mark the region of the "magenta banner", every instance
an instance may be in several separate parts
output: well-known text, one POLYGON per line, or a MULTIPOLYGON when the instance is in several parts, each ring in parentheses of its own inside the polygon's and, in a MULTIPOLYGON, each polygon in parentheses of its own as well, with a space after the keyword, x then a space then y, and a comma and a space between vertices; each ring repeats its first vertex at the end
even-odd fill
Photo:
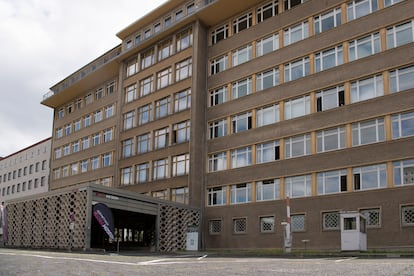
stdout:
POLYGON ((93 214, 95 218, 96 218, 98 222, 110 239, 114 240, 114 224, 113 217, 111 209, 104 204, 102 203, 98 203, 93 206, 93 214))

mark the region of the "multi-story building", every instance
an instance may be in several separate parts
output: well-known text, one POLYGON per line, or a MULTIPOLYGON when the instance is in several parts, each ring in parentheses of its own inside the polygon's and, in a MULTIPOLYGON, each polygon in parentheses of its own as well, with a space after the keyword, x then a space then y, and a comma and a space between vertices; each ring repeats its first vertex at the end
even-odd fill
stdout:
POLYGON ((51 167, 51 190, 86 182, 93 182, 199 207, 202 211, 201 241, 204 248, 252 248, 281 247, 283 243, 282 222, 286 221, 286 199, 291 198, 291 226, 295 248, 303 247, 302 240, 308 240, 311 248, 336 249, 340 248, 339 213, 343 211, 359 211, 367 217, 368 248, 414 248, 414 147, 414 2, 406 0, 306 0, 238 1, 232 0, 198 1, 171 0, 118 33, 122 43, 53 87, 42 103, 55 109, 51 167))

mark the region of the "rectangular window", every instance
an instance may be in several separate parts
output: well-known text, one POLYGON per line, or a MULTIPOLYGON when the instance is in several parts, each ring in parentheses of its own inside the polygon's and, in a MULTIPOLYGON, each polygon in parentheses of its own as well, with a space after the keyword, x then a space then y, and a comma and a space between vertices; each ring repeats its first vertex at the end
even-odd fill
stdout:
POLYGON ((219 220, 210 220, 209 223, 209 234, 214 235, 220 234, 222 230, 222 221, 221 219, 219 220))
POLYGON ((327 50, 325 50, 315 54, 315 72, 319 72, 343 64, 343 53, 342 46, 338 46, 327 50))
POLYGON ((138 108, 138 125, 142 125, 147 123, 153 120, 152 105, 153 104, 149 104, 138 108))
POLYGON ((232 98, 235 99, 248 95, 252 93, 252 80, 251 78, 247 78, 247 79, 240 80, 232 84, 232 98))
POLYGON ((408 66, 410 67, 401 68, 390 72, 390 92, 393 93, 402 91, 414 88, 414 66, 408 66))
POLYGON ((82 107, 82 101, 84 101, 80 98, 76 100, 74 104, 74 108, 77 110, 81 109, 82 107))
POLYGON ((187 121, 186 121, 179 123, 173 125, 173 143, 176 144, 187 142, 190 140, 190 120, 189 120, 187 121))
POLYGON ((360 212, 366 219, 366 224, 367 228, 376 228, 381 227, 381 209, 379 208, 375 208, 371 209, 361 209, 360 212))
POLYGON ((260 232, 263 233, 273 233, 275 229, 275 217, 273 216, 269 216, 265 217, 260 217, 260 232))
POLYGON ((234 67, 247 62, 251 60, 252 58, 252 45, 247 45, 232 52, 232 63, 233 67, 234 67))
POLYGON ((245 218, 236 218, 238 219, 233 219, 233 233, 236 234, 243 234, 247 232, 247 219, 245 218))
POLYGON ((316 133, 317 147, 317 152, 319 153, 324 152, 341 149, 344 149, 346 145, 345 144, 345 138, 346 140, 345 132, 345 128, 343 127, 337 127, 333 128, 319 131, 316 133))
POLYGON ((247 146, 249 147, 246 147, 235 149, 231 151, 231 168, 238 168, 250 165, 252 164, 252 150, 251 146, 247 146))
POLYGON ((87 114, 89 115, 85 115, 84 118, 84 127, 87 127, 91 125, 91 115, 87 114))
POLYGON ((271 179, 269 180, 265 180, 256 182, 256 201, 262 201, 275 200, 280 199, 280 180, 278 179, 271 179))
POLYGON ((103 142, 106 143, 112 141, 113 137, 113 129, 106 129, 105 131, 104 129, 103 136, 103 142))
POLYGON ((189 191, 188 187, 182 187, 180 188, 175 188, 171 189, 171 200, 175 202, 178 202, 183 204, 187 204, 189 199, 189 191))
POLYGON ((150 166, 149 163, 145 163, 137 165, 136 165, 135 169, 136 173, 136 176, 135 181, 138 183, 144 183, 149 181, 149 170, 150 166))
POLYGON ((152 192, 151 196, 155 198, 167 200, 169 199, 168 196, 168 190, 163 190, 161 191, 156 191, 152 192))
POLYGON ((57 128, 55 133, 57 134, 55 134, 57 139, 59 139, 63 137, 63 128, 59 127, 61 128, 57 128))
POLYGON ((96 169, 100 168, 100 157, 98 156, 96 157, 92 157, 91 160, 91 168, 92 170, 96 170, 96 169))
POLYGON ((291 198, 304 197, 311 196, 312 183, 312 179, 311 175, 306 175, 302 176, 290 177, 285 178, 285 188, 286 196, 290 197, 291 198))
POLYGON ((414 41, 414 29, 413 27, 414 21, 410 21, 388 28, 387 31, 386 35, 387 41, 387 49, 391 49, 392 48, 401 46, 410 43, 414 41))
POLYGON ((133 169, 132 167, 129 167, 121 169, 121 185, 131 185, 132 183, 132 174, 133 169))
POLYGON ((102 121, 103 117, 102 114, 102 110, 97 110, 99 111, 95 111, 94 114, 94 123, 96 123, 102 121))
POLYGON ((171 114, 171 100, 170 96, 167 97, 162 99, 155 102, 155 118, 158 119, 165 117, 171 114))
POLYGON ((352 20, 356 19, 371 13, 377 10, 378 8, 377 0, 355 0, 353 1, 348 3, 347 6, 347 20, 348 22, 352 20))
POLYGON ((135 125, 135 111, 130 111, 123 115, 123 126, 124 130, 127 130, 133 128, 135 125))
POLYGON ((231 194, 231 204, 238 204, 251 202, 251 194, 252 184, 250 183, 244 183, 246 184, 242 184, 232 185, 231 188, 230 192, 231 194))
POLYGON ((137 97, 137 89, 136 91, 137 86, 136 83, 125 88, 125 103, 128 103, 134 101, 137 97))
POLYGON ((115 81, 112 81, 108 83, 106 89, 106 94, 109 95, 113 93, 114 91, 115 93, 115 81))
POLYGON ((102 165, 104 168, 112 165, 112 158, 113 154, 111 153, 105 153, 104 155, 103 153, 102 160, 102 165))
POLYGON ((219 27, 212 31, 211 36, 211 41, 213 45, 224 39, 228 38, 228 25, 224 25, 224 26, 219 27))
POLYGON ((219 187, 209 188, 208 191, 208 206, 217 206, 226 205, 226 193, 227 189, 224 185, 223 187, 219 187))
POLYGON ((355 123, 352 124, 352 146, 358 146, 372 143, 381 142, 385 140, 385 136, 384 119, 384 118, 367 121, 355 123))
POLYGON ((409 205, 405 206, 402 206, 401 209, 401 216, 402 225, 405 226, 414 226, 414 205, 409 205))
POLYGON ((261 108, 256 110, 256 127, 260 127, 278 122, 280 121, 280 112, 279 105, 277 104, 273 104, 273 105, 261 108))
POLYGON ((133 147, 134 149, 134 139, 130 138, 132 139, 128 139, 121 142, 122 146, 122 158, 127 158, 131 156, 134 152, 133 147))
POLYGON ((170 85, 171 83, 172 85, 172 68, 170 67, 165 69, 164 70, 157 73, 157 89, 161 89, 170 85))
POLYGON ((285 120, 291 119, 307 115, 311 114, 310 113, 310 96, 303 96, 303 97, 291 100, 285 101, 285 120))
POLYGON ((278 13, 278 1, 276 0, 272 0, 272 1, 267 3, 263 5, 257 9, 257 22, 260 23, 265 20, 272 17, 277 15, 278 13))
POLYGON ((72 143, 72 152, 75 153, 79 152, 80 148, 80 144, 79 141, 76 141, 72 143))
POLYGON ((413 160, 409 160, 397 161, 393 163, 394 169, 394 185, 396 186, 409 185, 414 184, 414 158, 413 160))
POLYGON ((164 179, 169 177, 169 170, 168 159, 160 159, 162 160, 157 160, 153 162, 153 179, 156 180, 164 179))
POLYGON ((383 0, 384 2, 384 6, 387 7, 393 5, 402 1, 404 0, 383 0))
POLYGON ((141 70, 143 70, 149 67, 154 64, 155 60, 154 49, 152 48, 148 50, 147 51, 142 53, 141 56, 141 70))
POLYGON ((226 55, 216 58, 210 62, 210 74, 213 75, 223 71, 227 69, 228 67, 228 57, 229 56, 226 55))
POLYGON ((188 29, 184 31, 177 35, 176 40, 176 52, 179 52, 187 48, 192 46, 193 42, 193 34, 192 29, 188 29))
MULTIPOLYGON (((65 166, 63 166, 62 169, 62 177, 68 177, 69 175, 69 166, 67 165, 65 166)), ((31 187, 32 180, 29 180, 29 188, 30 186, 29 190, 31 187)))
POLYGON ((82 140, 82 150, 85 150, 89 148, 90 146, 90 138, 88 137, 83 137, 82 140))
POLYGON ((64 108, 60 108, 57 113, 59 115, 57 116, 59 119, 64 117, 65 113, 65 112, 64 108))
POLYGON ((256 91, 260 91, 276 86, 280 84, 280 79, 279 72, 278 68, 274 68, 267 71, 261 72, 256 75, 256 91))
POLYGON ((155 150, 167 147, 169 143, 169 128, 167 127, 165 128, 154 131, 154 148, 155 150))
POLYGON ((175 156, 172 159, 172 174, 174 177, 177 176, 188 175, 189 171, 189 165, 190 167, 189 160, 189 155, 188 153, 186 154, 175 156))
POLYGON ((143 97, 153 92, 154 90, 154 78, 152 75, 140 81, 140 97, 143 97))
POLYGON ((252 25, 252 13, 248 13, 248 14, 242 16, 234 20, 233 21, 233 33, 236 34, 241 31, 251 27, 252 25))
POLYGON ((270 36, 257 41, 256 42, 256 56, 258 57, 262 56, 279 49, 279 36, 278 34, 274 34, 270 36))
POLYGON ((347 174, 346 170, 340 170, 336 171, 332 171, 319 173, 317 175, 317 189, 318 195, 322 195, 342 192, 346 192, 347 190, 347 174))
POLYGON ((81 128, 81 120, 79 119, 80 120, 76 120, 74 123, 74 132, 76 132, 80 130, 81 128))
POLYGON ((323 14, 314 17, 314 26, 315 34, 321 33, 334 28, 340 25, 341 25, 341 10, 340 8, 336 8, 332 10, 323 14))
POLYGON ((226 152, 220 152, 222 153, 210 154, 208 160, 209 172, 213 172, 225 170, 227 169, 227 156, 226 152))
POLYGON ((221 119, 223 120, 220 120, 209 123, 209 138, 212 139, 225 136, 227 135, 227 120, 225 119, 221 119))
POLYGON ((359 59, 372 55, 379 53, 381 50, 380 37, 378 32, 373 34, 372 34, 349 42, 349 61, 353 61, 359 59))
POLYGON ((366 190, 384 188, 386 187, 387 178, 386 173, 386 164, 379 164, 377 165, 368 166, 356 168, 353 169, 353 182, 355 191, 362 190, 366 190))
POLYGON ((256 162, 257 164, 270 162, 275 161, 280 159, 280 150, 279 141, 271 141, 273 142, 269 142, 256 145, 256 162))
POLYGON ((354 103, 370 99, 384 95, 383 80, 382 75, 379 75, 368 78, 351 82, 351 103, 354 103))
POLYGON ((64 131, 65 129, 65 134, 66 136, 71 134, 72 130, 72 128, 71 124, 66 124, 68 125, 65 125, 64 131))
POLYGON ((308 37, 309 35, 309 26, 308 22, 303 22, 296 25, 290 27, 284 30, 284 47, 302 40, 308 37))
POLYGON ((336 86, 338 87, 327 89, 328 90, 323 90, 316 94, 316 111, 319 112, 324 111, 345 105, 345 98, 344 87, 342 86, 336 86))
POLYGON ((340 216, 339 212, 335 211, 337 212, 326 212, 322 213, 322 230, 339 230, 340 228, 340 216))
POLYGON ((232 133, 239 133, 248 130, 252 128, 252 114, 251 112, 247 112, 242 114, 236 115, 232 117, 232 133))
MULTIPOLYGON (((63 156, 66 156, 70 154, 70 144, 67 144, 63 146, 63 156)), ((31 174, 33 172, 32 165, 30 165, 29 170, 29 174, 31 174)))
POLYGON ((308 0, 284 0, 284 10, 286 11, 290 9, 307 1, 308 0))
POLYGON ((175 12, 175 21, 178 21, 182 19, 184 15, 184 14, 183 10, 179 10, 175 12))
POLYGON ((84 99, 85 99, 85 104, 88 105, 92 103, 93 102, 93 98, 91 93, 87 94, 89 95, 86 95, 84 99))
POLYGON ((223 87, 218 88, 210 91, 210 106, 213 106, 221 104, 225 102, 227 102, 228 96, 228 90, 227 86, 223 86, 223 87))
POLYGON ((192 58, 189 58, 176 64, 175 68, 175 72, 176 82, 186 79, 192 76, 192 58))
POLYGON ((392 131, 393 139, 397 139, 407 137, 414 136, 414 112, 407 112, 409 113, 405 113, 397 114, 392 116, 392 131))
POLYGON ((285 157, 286 159, 308 155, 311 153, 310 136, 310 134, 304 134, 306 135, 301 135, 293 137, 287 138, 285 140, 285 157))
POLYGON ((294 232, 301 232, 305 231, 305 214, 292 214, 291 217, 291 231, 294 232))
POLYGON ((82 160, 80 164, 81 173, 84 173, 88 171, 88 166, 89 160, 82 160))
POLYGON ((160 43, 158 47, 158 61, 164 60, 173 54, 173 43, 171 38, 168 39, 160 43))
POLYGON ((161 23, 157 22, 159 23, 154 24, 154 33, 156 33, 160 32, 161 28, 161 23))
POLYGON ((95 95, 95 100, 101 99, 102 98, 104 93, 103 92, 103 88, 100 88, 96 90, 95 95))
POLYGON ((285 81, 286 82, 291 81, 304 77, 310 74, 310 65, 308 56, 303 58, 284 65, 285 81))
POLYGON ((146 134, 139 135, 137 138, 137 152, 138 154, 142 154, 150 151, 151 149, 151 135, 150 133, 146 133, 146 134))
POLYGON ((191 90, 190 88, 174 94, 174 112, 176 113, 185 110, 189 109, 191 106, 191 90))

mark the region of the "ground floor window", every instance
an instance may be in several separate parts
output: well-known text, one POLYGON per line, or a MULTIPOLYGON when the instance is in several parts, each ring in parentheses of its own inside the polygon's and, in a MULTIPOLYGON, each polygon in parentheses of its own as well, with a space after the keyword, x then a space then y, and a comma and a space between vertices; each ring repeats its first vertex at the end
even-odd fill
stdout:
POLYGON ((260 232, 263 233, 273 233, 275 229, 275 217, 273 216, 267 216, 265 217, 261 217, 260 220, 260 232))
POLYGON ((236 218, 234 219, 233 220, 233 233, 236 234, 243 234, 247 232, 247 218, 236 218))
POLYGON ((366 224, 367 228, 377 228, 381 226, 381 212, 380 208, 374 208, 370 209, 362 209, 361 208, 360 213, 365 216, 366 220, 366 224))
POLYGON ((294 232, 301 232, 306 230, 305 225, 305 214, 295 214, 291 215, 291 231, 294 232))
POLYGON ((340 228, 340 219, 339 212, 335 211, 336 212, 328 212, 322 213, 322 229, 325 230, 339 230, 340 228))
POLYGON ((403 206, 401 210, 401 214, 402 218, 401 218, 403 227, 404 226, 414 226, 414 205, 410 205, 406 206, 403 206))
POLYGON ((222 221, 221 219, 217 219, 215 220, 210 220, 209 223, 209 233, 212 234, 220 234, 222 230, 222 221))

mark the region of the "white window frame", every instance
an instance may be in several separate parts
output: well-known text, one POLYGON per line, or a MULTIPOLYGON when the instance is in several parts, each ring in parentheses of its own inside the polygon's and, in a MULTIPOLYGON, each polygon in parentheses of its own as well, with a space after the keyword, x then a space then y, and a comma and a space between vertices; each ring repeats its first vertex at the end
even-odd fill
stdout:
POLYGON ((256 13, 257 19, 257 23, 260 23, 268 19, 277 15, 278 13, 278 0, 273 0, 269 2, 268 2, 261 6, 257 8, 256 13))
POLYGON ((236 50, 232 52, 232 63, 233 67, 240 65, 249 61, 252 59, 252 45, 250 44, 236 50))
POLYGON ((269 180, 264 180, 256 182, 256 201, 265 201, 276 200, 280 199, 280 180, 278 179, 267 179, 269 180))
POLYGON ((248 13, 243 15, 233 20, 233 34, 236 34, 242 31, 251 27, 252 25, 252 12, 250 12, 248 13))
POLYGON ((286 177, 285 180, 285 195, 290 198, 294 198, 305 197, 311 196, 312 192, 312 176, 310 175, 303 175, 301 176, 286 177))
POLYGON ((414 41, 414 21, 410 20, 412 21, 402 23, 391 27, 387 29, 386 37, 387 43, 387 49, 389 49, 401 46, 410 43, 414 41))
POLYGON ((279 104, 275 104, 268 106, 257 109, 256 110, 256 127, 260 127, 276 123, 280 121, 280 109, 279 104))
POLYGON ((316 108, 315 108, 317 112, 320 112, 339 107, 345 105, 345 97, 344 86, 338 86, 336 87, 324 90, 321 91, 316 94, 316 108))
POLYGON ((221 153, 210 154, 208 160, 208 171, 211 172, 215 172, 225 170, 227 170, 227 153, 225 152, 219 152, 221 153))
POLYGON ((232 84, 232 99, 236 99, 241 97, 246 96, 252 93, 252 78, 250 77, 248 78, 237 81, 232 84))
POLYGON ((392 133, 393 139, 397 139, 407 137, 414 136, 414 112, 405 112, 407 113, 403 113, 392 115, 392 133))
POLYGON ((316 132, 317 152, 318 153, 326 152, 335 150, 344 149, 346 146, 346 134, 345 127, 341 126, 340 127, 330 128, 331 129, 326 129, 316 132))
POLYGON ((228 87, 226 86, 222 86, 224 87, 217 88, 210 91, 210 107, 214 106, 227 102, 228 98, 228 87))
POLYGON ((287 120, 300 117, 305 116, 310 114, 310 95, 306 95, 299 98, 294 99, 285 101, 284 103, 285 107, 285 115, 284 113, 285 118, 283 119, 287 120))
POLYGON ((382 75, 372 76, 367 78, 354 81, 350 84, 351 103, 354 103, 367 100, 378 97, 384 95, 384 90, 383 79, 382 75))
POLYGON ((298 157, 309 155, 311 154, 311 139, 310 134, 303 134, 305 135, 300 135, 292 137, 285 138, 285 159, 293 158, 298 157))
POLYGON ((396 161, 393 163, 394 171, 394 185, 397 186, 413 185, 414 183, 414 159, 410 159, 412 160, 404 160, 396 161))
POLYGON ((324 195, 345 192, 347 192, 347 181, 346 179, 347 175, 347 171, 345 170, 337 170, 333 171, 323 172, 317 173, 317 191, 318 195, 324 195))
POLYGON ((353 1, 348 3, 347 6, 347 22, 354 20, 374 12, 374 11, 378 10, 378 5, 377 0, 355 0, 353 1), (364 9, 367 8, 367 10, 364 9))
POLYGON ((280 84, 280 79, 279 70, 278 68, 275 68, 268 70, 256 74, 256 92, 260 91, 276 86, 280 84))
POLYGON ((246 146, 248 147, 244 147, 231 150, 231 168, 233 169, 252 165, 252 147, 250 146, 246 146))
POLYGON ((318 72, 332 68, 343 64, 344 60, 343 59, 343 51, 342 46, 336 46, 336 47, 319 52, 315 54, 315 72, 318 72))
POLYGON ((310 73, 310 64, 309 57, 303 57, 303 58, 293 61, 284 65, 284 81, 287 82, 296 80, 309 75, 310 73))
POLYGON ((285 47, 289 45, 300 41, 309 37, 309 23, 306 21, 289 27, 284 30, 284 38, 283 42, 285 47))
POLYGON ((413 65, 406 67, 397 69, 390 72, 390 92, 393 93, 403 91, 414 88, 414 65, 413 65))
POLYGON ((226 55, 223 55, 210 61, 210 75, 214 75, 227 69, 228 67, 228 56, 226 55))
POLYGON ((342 22, 341 17, 341 8, 334 8, 334 9, 314 17, 314 26, 315 34, 318 34, 327 31, 336 27, 340 26, 342 22), (331 24, 325 25, 324 26, 324 22, 330 23, 331 24))
POLYGON ((381 48, 380 37, 379 32, 378 32, 350 41, 349 42, 349 60, 350 62, 356 60, 370 56, 378 53, 381 52, 381 48), (366 51, 369 47, 369 51, 367 53, 366 51))
POLYGON ((209 138, 212 139, 213 139, 226 136, 227 134, 227 119, 222 119, 220 120, 214 121, 209 123, 209 138))
POLYGON ((260 164, 265 163, 272 162, 280 159, 280 146, 279 141, 270 141, 272 142, 267 142, 259 144, 256 145, 256 164, 260 164))
POLYGON ((352 146, 358 146, 375 143, 381 142, 385 141, 385 127, 384 118, 378 118, 376 119, 358 122, 352 124, 352 146), (371 137, 373 133, 376 137, 371 137), (372 138, 368 140, 367 138, 372 138))
POLYGON ((274 34, 256 41, 256 56, 259 57, 267 54, 277 50, 279 49, 279 36, 276 32, 276 34, 274 34))
POLYGON ((233 134, 242 132, 248 130, 252 128, 252 114, 251 112, 248 112, 244 113, 232 116, 232 132, 233 134), (242 128, 241 127, 241 126, 246 126, 242 128))
POLYGON ((385 188, 387 185, 387 179, 386 164, 377 164, 375 165, 353 168, 353 183, 354 191, 359 191, 377 189, 385 188))
POLYGON ((248 203, 252 201, 252 183, 245 183, 241 184, 231 185, 230 190, 230 195, 231 193, 230 200, 230 204, 241 204, 248 203))

